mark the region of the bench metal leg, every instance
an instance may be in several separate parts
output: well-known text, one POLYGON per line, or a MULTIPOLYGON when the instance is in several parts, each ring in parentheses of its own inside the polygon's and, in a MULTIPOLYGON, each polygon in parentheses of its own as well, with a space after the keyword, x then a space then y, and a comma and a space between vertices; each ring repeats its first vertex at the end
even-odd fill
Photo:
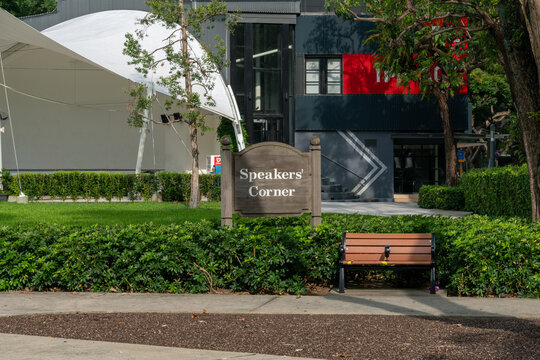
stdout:
POLYGON ((339 281, 339 293, 344 293, 344 289, 345 277, 344 267, 342 266, 340 266, 339 281))
POLYGON ((431 268, 430 285, 430 294, 436 294, 435 285, 436 287, 435 269, 435 268, 433 265, 431 268))

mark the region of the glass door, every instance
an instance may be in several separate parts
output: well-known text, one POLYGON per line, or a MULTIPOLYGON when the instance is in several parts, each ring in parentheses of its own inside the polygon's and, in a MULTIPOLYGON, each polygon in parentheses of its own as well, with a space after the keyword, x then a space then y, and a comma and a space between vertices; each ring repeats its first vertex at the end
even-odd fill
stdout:
POLYGON ((263 141, 274 141, 290 143, 289 133, 292 103, 292 49, 293 29, 292 25, 276 24, 240 24, 234 34, 231 35, 231 82, 248 134, 248 142, 252 144, 263 141))
POLYGON ((394 144, 394 192, 404 194, 413 193, 417 193, 422 185, 435 185, 444 184, 444 149, 442 144, 394 144))

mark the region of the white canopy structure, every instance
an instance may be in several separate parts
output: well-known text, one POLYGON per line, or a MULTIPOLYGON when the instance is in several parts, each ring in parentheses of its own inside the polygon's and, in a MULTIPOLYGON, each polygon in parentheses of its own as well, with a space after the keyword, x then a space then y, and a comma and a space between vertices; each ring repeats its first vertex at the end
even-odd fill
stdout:
MULTIPOLYGON (((136 151, 136 130, 128 127, 126 105, 129 100, 125 90, 134 82, 148 84, 153 82, 153 88, 163 97, 168 96, 167 90, 156 83, 160 76, 166 75, 166 67, 160 68, 150 80, 143 77, 132 65, 128 65, 129 57, 122 54, 126 33, 133 33, 141 27, 136 22, 145 16, 147 12, 127 10, 99 12, 73 19, 52 27, 40 33, 0 8, 0 49, 6 76, 5 83, 0 77, 0 86, 8 89, 16 137, 23 139, 17 145, 21 154, 21 167, 31 170, 78 169, 126 170, 130 168, 124 164, 136 151)), ((220 75, 216 73, 213 80, 215 85, 210 94, 215 102, 215 106, 200 106, 217 123, 219 115, 237 121, 239 117, 234 97, 220 75)), ((158 168, 180 171, 187 170, 182 161, 173 158, 181 136, 162 129, 156 131, 158 154, 158 168)), ((154 25, 147 29, 148 36, 144 38, 143 46, 150 50, 158 48, 172 31, 160 25, 154 25)), ((202 156, 219 151, 215 137, 202 140, 202 156)), ((204 55, 204 50, 194 38, 190 43, 190 49, 197 56, 204 55)), ((5 97, 0 95, 0 111, 5 112, 7 105, 5 97)), ((154 106, 154 119, 165 112, 162 108, 154 106)), ((203 95, 203 88, 195 89, 203 95)), ((149 169, 149 159, 144 162, 149 169)), ((171 112, 182 111, 174 108, 171 112)))
MULTIPOLYGON (((134 34, 142 26, 136 23, 148 13, 142 11, 126 10, 117 10, 90 14, 66 21, 41 32, 46 36, 102 68, 137 83, 147 83, 149 80, 135 70, 135 66, 127 64, 131 59, 127 56, 122 54, 126 33, 134 34)), ((215 106, 210 107, 200 106, 208 111, 234 120, 234 109, 230 101, 227 88, 220 74, 211 74, 215 85, 210 94, 215 102, 215 106)), ((157 24, 149 27, 142 42, 142 47, 148 50, 152 50, 166 44, 166 40, 172 31, 164 26, 157 24)), ((200 58, 204 57, 204 50, 197 40, 191 38, 189 42, 190 50, 195 57, 200 58)), ((156 80, 162 76, 168 76, 168 66, 158 67, 152 78, 156 80)), ((169 95, 166 88, 154 83, 154 89, 162 94, 169 95)), ((194 90, 204 97, 204 89, 195 85, 194 90)))

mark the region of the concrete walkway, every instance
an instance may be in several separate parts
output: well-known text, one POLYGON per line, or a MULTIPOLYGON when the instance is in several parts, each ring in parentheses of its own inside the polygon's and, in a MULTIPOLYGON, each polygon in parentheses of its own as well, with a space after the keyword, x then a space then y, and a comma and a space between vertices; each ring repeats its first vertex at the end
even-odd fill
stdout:
POLYGON ((416 203, 379 202, 328 202, 322 201, 322 213, 329 213, 359 214, 368 215, 386 216, 403 215, 422 215, 427 216, 440 215, 454 217, 462 217, 471 214, 470 212, 445 210, 419 208, 416 203))
MULTIPOLYGON (((430 295, 427 290, 348 290, 344 295, 333 291, 325 296, 222 295, 122 294, 100 293, 24 293, 18 292, 0 293, 0 316, 9 316, 27 314, 89 312, 153 312, 200 313, 204 310, 210 313, 328 314, 389 315, 489 317, 540 318, 540 300, 511 298, 469 298, 447 297, 445 292, 441 291, 436 295, 430 295)), ((174 348, 40 337, 18 335, 0 334, 0 352, 7 359, 99 359, 259 359, 270 360, 287 358, 280 356, 174 348)))

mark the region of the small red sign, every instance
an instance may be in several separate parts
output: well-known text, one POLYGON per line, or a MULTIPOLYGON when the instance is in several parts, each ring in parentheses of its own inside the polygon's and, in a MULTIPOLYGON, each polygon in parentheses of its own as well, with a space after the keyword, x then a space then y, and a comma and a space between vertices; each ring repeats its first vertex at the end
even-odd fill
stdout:
POLYGON ((212 165, 221 165, 221 158, 220 156, 216 156, 215 158, 214 156, 214 164, 212 165))

